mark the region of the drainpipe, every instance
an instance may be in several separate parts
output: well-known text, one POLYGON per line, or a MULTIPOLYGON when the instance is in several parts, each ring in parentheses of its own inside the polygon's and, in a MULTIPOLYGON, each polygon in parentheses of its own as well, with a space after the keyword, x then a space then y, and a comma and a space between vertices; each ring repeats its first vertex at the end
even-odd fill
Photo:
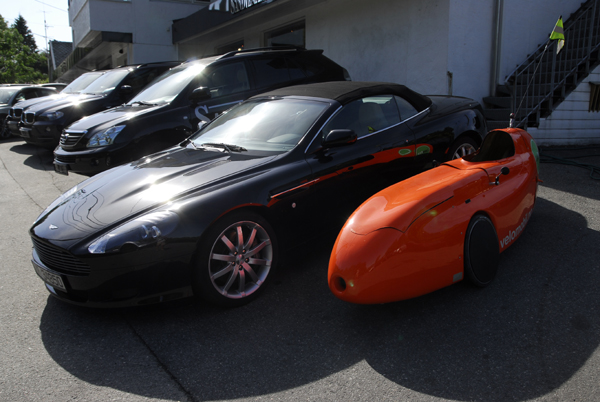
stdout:
POLYGON ((503 16, 504 0, 495 0, 495 6, 494 37, 492 43, 492 67, 490 85, 490 92, 491 96, 496 96, 496 87, 500 80, 500 68, 502 37, 502 28, 503 16))

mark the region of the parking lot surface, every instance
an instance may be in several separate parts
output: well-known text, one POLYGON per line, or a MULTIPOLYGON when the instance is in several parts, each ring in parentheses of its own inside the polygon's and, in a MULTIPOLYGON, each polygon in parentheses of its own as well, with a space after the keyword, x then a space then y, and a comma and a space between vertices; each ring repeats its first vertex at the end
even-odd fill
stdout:
MULTIPOLYGON (((600 401, 600 181, 590 178, 589 171, 575 166, 542 163, 542 179, 534 212, 521 238, 501 256, 498 275, 492 285, 480 290, 463 282, 416 299, 384 305, 360 306, 343 303, 329 292, 326 277, 329 254, 335 238, 335 231, 288 251, 270 287, 258 300, 238 309, 219 309, 193 299, 141 308, 111 310, 79 308, 51 298, 30 263, 31 243, 27 230, 43 209, 62 193, 86 178, 80 175, 60 176, 52 170, 52 152, 12 139, 0 144, 0 401, 268 401, 568 401, 600 401)), ((577 157, 577 162, 600 166, 600 148, 574 150, 554 149, 546 153, 562 157, 577 157)))

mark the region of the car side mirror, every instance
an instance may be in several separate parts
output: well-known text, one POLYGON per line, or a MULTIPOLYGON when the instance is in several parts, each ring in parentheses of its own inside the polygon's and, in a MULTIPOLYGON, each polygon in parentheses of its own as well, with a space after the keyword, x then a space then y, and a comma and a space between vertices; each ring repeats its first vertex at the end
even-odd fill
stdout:
POLYGON ((325 137, 322 142, 322 146, 325 147, 343 146, 344 145, 351 144, 357 141, 357 134, 353 130, 349 129, 334 129, 329 132, 325 137))
POLYGON ((125 96, 133 94, 133 90, 131 86, 129 85, 123 85, 119 90, 120 95, 125 95, 125 96))
POLYGON ((510 173, 510 169, 507 167, 505 166, 501 168, 500 175, 497 176, 494 183, 492 184, 499 185, 500 181, 500 176, 503 175, 507 175, 510 173))
POLYGON ((190 101, 194 103, 210 99, 211 97, 210 89, 206 87, 200 87, 193 90, 189 97, 190 101))

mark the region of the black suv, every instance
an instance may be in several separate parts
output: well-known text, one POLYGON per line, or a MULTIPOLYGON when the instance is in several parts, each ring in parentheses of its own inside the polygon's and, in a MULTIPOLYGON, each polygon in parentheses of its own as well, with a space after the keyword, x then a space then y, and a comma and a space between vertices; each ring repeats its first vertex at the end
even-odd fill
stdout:
POLYGON ((0 138, 6 138, 10 136, 10 132, 7 123, 7 119, 11 107, 17 103, 26 100, 55 94, 59 93, 55 88, 49 87, 22 85, 5 85, 0 87, 0 138))
POLYGON ((111 108, 124 103, 140 92, 143 88, 155 78, 170 68, 181 63, 179 62, 160 62, 119 67, 108 71, 94 81, 76 98, 67 98, 51 102, 44 102, 30 106, 23 113, 19 130, 22 138, 28 143, 52 149, 57 146, 63 129, 73 122, 85 116, 111 108))
POLYGON ((128 162, 177 144, 197 130, 199 124, 205 123, 231 107, 254 95, 281 87, 304 83, 350 80, 348 71, 323 55, 323 50, 309 50, 293 47, 273 47, 238 51, 184 63, 167 71, 126 104, 79 120, 64 130, 59 145, 54 152, 55 158, 54 163, 56 172, 67 174, 69 170, 80 173, 92 174, 120 164, 128 162))
POLYGON ((55 102, 53 106, 57 106, 59 99, 65 103, 71 102, 67 98, 77 96, 95 80, 105 73, 107 71, 96 71, 92 72, 84 73, 69 84, 58 94, 49 94, 48 96, 44 96, 22 100, 15 104, 10 110, 6 119, 6 125, 11 134, 18 137, 20 134, 19 127, 20 129, 23 111, 33 105, 42 103, 43 102, 55 102))

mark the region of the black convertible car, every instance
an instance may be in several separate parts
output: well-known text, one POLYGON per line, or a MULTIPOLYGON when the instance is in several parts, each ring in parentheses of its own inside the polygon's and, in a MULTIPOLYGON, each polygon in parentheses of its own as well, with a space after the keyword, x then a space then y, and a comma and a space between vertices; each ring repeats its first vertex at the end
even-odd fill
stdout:
POLYGON ((339 229, 350 213, 363 201, 378 190, 442 161, 476 149, 487 131, 478 102, 464 98, 422 96, 401 85, 384 83, 331 82, 284 88, 253 97, 225 113, 177 146, 94 176, 65 193, 45 210, 30 229, 33 245, 33 266, 52 294, 63 300, 88 306, 115 306, 154 303, 196 294, 214 303, 229 306, 241 305, 256 297, 271 277, 282 251, 327 228, 339 229))

